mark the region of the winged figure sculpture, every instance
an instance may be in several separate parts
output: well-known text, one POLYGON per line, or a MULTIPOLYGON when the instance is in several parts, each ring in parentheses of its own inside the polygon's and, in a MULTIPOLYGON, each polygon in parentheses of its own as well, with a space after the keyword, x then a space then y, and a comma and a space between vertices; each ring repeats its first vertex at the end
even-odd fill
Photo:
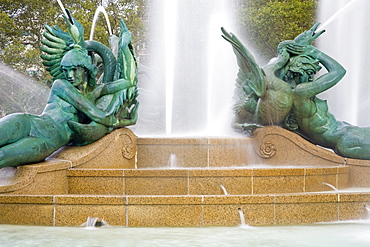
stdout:
POLYGON ((303 32, 293 40, 283 41, 278 46, 278 56, 270 61, 267 65, 262 68, 259 66, 251 53, 234 34, 228 32, 223 28, 221 28, 223 34, 222 37, 230 43, 236 56, 239 69, 235 85, 234 96, 234 113, 233 128, 239 132, 250 131, 265 125, 283 125, 289 121, 289 114, 291 110, 293 102, 292 88, 296 85, 294 81, 289 79, 287 65, 291 57, 295 56, 302 53, 304 45, 311 44, 323 31, 316 33, 315 32, 319 24, 315 24, 311 30, 303 32))
POLYGON ((84 41, 84 29, 71 15, 67 9, 63 16, 68 27, 68 33, 55 26, 51 27, 47 25, 41 49, 47 54, 42 54, 43 62, 54 79, 50 92, 48 101, 41 115, 36 115, 25 113, 16 113, 10 114, 0 119, 0 168, 39 162, 43 160, 60 148, 68 144, 85 145, 96 141, 114 129, 131 125, 136 123, 137 117, 138 101, 136 67, 136 63, 131 44, 131 35, 122 19, 119 37, 113 36, 109 37, 112 49, 117 51, 116 57, 111 49, 96 41, 84 41), (98 64, 100 60, 105 70, 102 75, 98 76, 98 64))
POLYGON ((52 27, 45 25, 46 30, 43 34, 44 38, 42 44, 41 50, 46 53, 41 56, 44 61, 43 63, 52 76, 54 80, 61 79, 68 80, 61 67, 66 66, 62 60, 69 61, 70 65, 83 65, 89 73, 86 90, 82 93, 100 109, 108 115, 113 115, 119 120, 119 124, 114 127, 103 125, 92 120, 87 117, 81 116, 78 121, 68 121, 68 125, 75 132, 73 141, 75 145, 84 145, 96 141, 106 134, 110 132, 115 128, 135 124, 137 119, 137 111, 139 104, 137 100, 138 93, 137 86, 137 65, 131 41, 132 36, 127 27, 122 19, 120 21, 120 36, 110 35, 109 40, 110 48, 99 42, 90 40, 86 41, 83 39, 84 29, 78 21, 72 17, 68 9, 66 9, 67 16, 63 15, 68 27, 68 32, 64 32, 57 26, 52 27), (87 53, 92 59, 92 63, 81 61, 85 58, 78 58, 69 51, 78 49, 87 53), (97 78, 97 67, 101 62, 103 66, 103 72, 101 76, 97 78), (106 85, 110 86, 111 90, 106 89, 106 85), (71 54, 71 58, 67 59, 69 54, 71 54), (117 88, 123 88, 118 91, 117 88))

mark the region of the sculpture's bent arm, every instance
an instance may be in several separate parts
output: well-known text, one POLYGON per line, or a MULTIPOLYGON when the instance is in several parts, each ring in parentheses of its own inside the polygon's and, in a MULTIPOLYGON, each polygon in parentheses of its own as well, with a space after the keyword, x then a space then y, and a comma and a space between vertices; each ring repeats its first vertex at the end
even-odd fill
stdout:
POLYGON ((296 87, 295 92, 301 95, 305 95, 309 97, 312 97, 318 94, 327 90, 336 84, 342 79, 346 72, 346 70, 335 60, 319 50, 312 46, 309 46, 310 52, 306 54, 314 57, 318 59, 323 66, 327 69, 328 73, 325 74, 316 79, 315 81, 301 84, 296 87))
POLYGON ((77 89, 67 81, 63 80, 56 80, 53 85, 52 90, 52 94, 56 95, 73 106, 78 110, 85 114, 90 119, 106 126, 112 126, 117 124, 117 120, 115 116, 111 115, 106 117, 106 113, 98 108, 89 100, 85 97, 79 93, 77 89))
POLYGON ((281 79, 285 73, 285 71, 283 69, 289 61, 290 55, 288 52, 288 45, 295 41, 284 41, 278 44, 278 57, 270 61, 269 64, 264 67, 264 71, 266 72, 270 69, 272 69, 275 74, 276 72, 276 76, 281 79))
POLYGON ((88 98, 91 99, 95 100, 100 97, 109 94, 113 94, 117 92, 128 88, 132 86, 132 85, 131 81, 124 79, 120 79, 109 83, 103 84, 101 84, 94 89, 93 91, 88 94, 88 98))

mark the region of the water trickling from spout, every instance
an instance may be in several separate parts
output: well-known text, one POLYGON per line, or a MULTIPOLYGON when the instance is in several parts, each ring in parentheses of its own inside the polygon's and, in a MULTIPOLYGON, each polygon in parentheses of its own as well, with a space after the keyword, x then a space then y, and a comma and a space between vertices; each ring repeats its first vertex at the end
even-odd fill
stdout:
POLYGON ((87 221, 85 223, 81 224, 81 226, 85 226, 87 228, 93 228, 97 226, 99 227, 104 226, 110 226, 104 219, 104 217, 101 221, 97 221, 100 219, 97 217, 92 217, 88 216, 87 221))
POLYGON ((176 154, 172 153, 171 152, 168 162, 168 167, 172 168, 176 168, 177 166, 177 161, 176 154))
POLYGON ((95 227, 96 223, 97 223, 98 217, 92 217, 88 216, 87 221, 84 223, 80 225, 82 226, 86 226, 84 227, 90 228, 95 227))
POLYGON ((238 211, 240 219, 241 224, 240 225, 241 227, 246 226, 244 215, 243 210, 242 212, 241 208, 238 208, 238 211))
POLYGON ((366 214, 367 212, 366 219, 369 220, 370 220, 370 206, 366 205, 365 204, 366 214))
POLYGON ((220 186, 224 193, 224 195, 229 195, 225 187, 221 184, 218 186, 220 186))
POLYGON ((322 182, 322 184, 327 186, 331 188, 335 191, 338 191, 338 189, 334 186, 328 183, 324 182, 322 182))
POLYGON ((93 40, 94 33, 96 24, 96 22, 98 19, 100 13, 103 13, 104 16, 108 27, 108 31, 110 36, 112 35, 112 31, 110 23, 107 12, 103 6, 99 6, 96 10, 94 15, 91 29, 90 36, 89 40, 93 40))

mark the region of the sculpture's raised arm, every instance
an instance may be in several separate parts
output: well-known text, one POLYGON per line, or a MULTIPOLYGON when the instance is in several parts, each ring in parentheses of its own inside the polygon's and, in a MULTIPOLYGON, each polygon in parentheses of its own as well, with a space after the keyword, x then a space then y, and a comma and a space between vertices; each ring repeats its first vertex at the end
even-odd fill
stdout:
MULTIPOLYGON (((307 97, 311 97, 315 96, 320 93, 325 91, 332 87, 336 84, 342 79, 346 72, 344 68, 335 60, 321 51, 315 47, 310 45, 306 45, 303 55, 297 57, 297 61, 301 57, 307 56, 316 59, 316 63, 320 63, 329 71, 318 78, 314 80, 307 80, 307 83, 300 83, 295 89, 295 93, 303 95, 307 95, 307 97)), ((317 72, 313 66, 314 65, 305 64, 301 63, 303 67, 306 66, 305 70, 309 76, 313 77, 316 72, 317 72)), ((292 64, 289 66, 292 67, 292 64)))

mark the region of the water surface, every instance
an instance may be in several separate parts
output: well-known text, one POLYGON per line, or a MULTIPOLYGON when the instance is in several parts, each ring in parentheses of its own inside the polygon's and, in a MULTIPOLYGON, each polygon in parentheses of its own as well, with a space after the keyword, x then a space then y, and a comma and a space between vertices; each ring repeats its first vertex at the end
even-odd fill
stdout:
POLYGON ((1 234, 0 239, 1 247, 9 246, 13 247, 18 246, 87 246, 91 247, 102 246, 152 246, 205 246, 209 247, 216 246, 279 246, 283 247, 292 246, 296 247, 301 246, 354 246, 359 247, 366 246, 370 246, 370 221, 355 221, 357 222, 333 223, 326 223, 310 225, 294 226, 267 226, 253 227, 249 226, 241 227, 194 227, 190 228, 184 227, 145 228, 109 227, 90 228, 80 227, 54 227, 32 226, 0 225, 1 234))

